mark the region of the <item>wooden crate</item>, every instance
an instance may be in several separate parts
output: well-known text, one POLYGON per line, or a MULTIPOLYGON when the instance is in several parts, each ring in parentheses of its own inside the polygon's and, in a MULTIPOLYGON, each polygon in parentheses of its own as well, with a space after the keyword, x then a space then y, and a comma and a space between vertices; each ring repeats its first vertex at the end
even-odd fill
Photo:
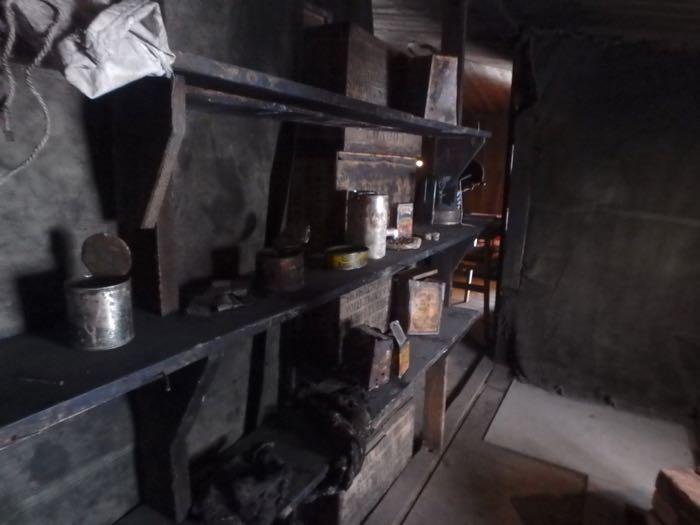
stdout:
POLYGON ((376 505, 408 463, 412 455, 414 431, 414 417, 413 402, 409 401, 396 411, 380 430, 371 439, 362 469, 348 490, 336 495, 319 499, 304 510, 304 516, 308 523, 319 525, 358 525, 376 505))
MULTIPOLYGON (((306 30, 304 41, 304 82, 357 99, 381 105, 387 105, 389 88, 389 52, 386 44, 368 32, 357 26, 349 24, 332 24, 306 30)), ((422 138, 418 136, 392 132, 354 128, 331 130, 324 128, 318 132, 327 139, 332 136, 338 145, 337 149, 351 152, 376 153, 410 156, 421 156, 422 138)))
POLYGON ((453 124, 457 124, 457 87, 458 61, 456 57, 437 55, 414 57, 408 57, 402 54, 393 54, 390 62, 389 103, 392 107, 423 117, 453 124))

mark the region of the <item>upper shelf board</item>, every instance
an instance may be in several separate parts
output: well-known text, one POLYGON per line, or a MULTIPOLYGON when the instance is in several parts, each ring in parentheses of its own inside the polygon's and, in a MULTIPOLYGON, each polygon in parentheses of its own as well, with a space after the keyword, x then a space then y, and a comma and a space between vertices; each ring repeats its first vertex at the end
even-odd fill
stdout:
POLYGON ((268 117, 342 127, 363 127, 442 138, 470 138, 483 142, 492 135, 487 131, 426 119, 401 111, 352 98, 312 86, 193 54, 177 52, 174 67, 175 72, 186 77, 188 85, 196 87, 189 90, 188 95, 198 101, 223 105, 232 110, 255 116, 268 117))

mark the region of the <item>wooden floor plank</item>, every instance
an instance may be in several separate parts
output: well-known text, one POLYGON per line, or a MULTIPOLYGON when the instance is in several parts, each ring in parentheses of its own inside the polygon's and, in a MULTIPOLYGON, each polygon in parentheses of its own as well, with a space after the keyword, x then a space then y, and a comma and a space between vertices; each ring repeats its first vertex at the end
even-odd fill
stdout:
MULTIPOLYGON (((424 486, 440 460, 440 455, 423 448, 414 456, 405 469, 370 515, 364 521, 364 525, 397 525, 401 523, 409 512, 413 503, 419 495, 424 486)), ((478 365, 460 393, 452 402, 446 414, 445 423, 445 440, 448 445, 465 419, 474 402, 484 387, 493 366, 490 360, 483 358, 478 365)))
POLYGON ((484 435, 499 406, 504 394, 500 389, 487 385, 478 399, 403 523, 407 525, 423 525, 427 523, 437 523, 444 525, 581 525, 586 486, 586 475, 555 466, 483 442, 484 435))

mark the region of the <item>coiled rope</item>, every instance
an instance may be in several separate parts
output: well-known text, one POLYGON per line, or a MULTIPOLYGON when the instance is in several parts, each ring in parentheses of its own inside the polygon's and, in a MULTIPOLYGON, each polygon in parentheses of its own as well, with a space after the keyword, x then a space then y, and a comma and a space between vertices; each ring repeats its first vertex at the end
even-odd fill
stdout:
MULTIPOLYGON (((51 130, 51 121, 47 105, 34 83, 32 73, 41 64, 46 56, 51 50, 59 31, 61 16, 61 12, 55 5, 47 4, 51 6, 55 14, 54 19, 45 36, 43 46, 32 62, 25 70, 25 81, 29 89, 41 108, 45 122, 44 133, 41 140, 25 160, 5 174, 0 175, 0 185, 2 185, 15 175, 30 165, 45 147, 49 139, 51 130)), ((3 115, 5 122, 5 129, 9 140, 12 140, 10 107, 16 91, 16 86, 9 62, 16 38, 16 18, 14 10, 14 4, 16 0, 6 0, 4 7, 4 14, 8 27, 8 37, 1 58, 1 64, 4 70, 8 85, 8 94, 3 107, 3 115)))

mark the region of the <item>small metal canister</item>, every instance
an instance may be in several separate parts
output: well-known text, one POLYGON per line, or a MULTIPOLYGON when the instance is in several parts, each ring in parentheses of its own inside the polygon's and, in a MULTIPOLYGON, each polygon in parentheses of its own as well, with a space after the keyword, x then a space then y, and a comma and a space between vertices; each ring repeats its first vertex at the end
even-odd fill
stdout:
POLYGON ((351 243, 366 246, 369 251, 369 259, 382 259, 386 253, 386 239, 388 222, 389 200, 387 195, 376 194, 371 192, 351 192, 348 197, 347 229, 346 240, 351 243))
POLYGON ((110 350, 123 346, 133 339, 134 335, 131 282, 128 277, 107 278, 103 277, 88 277, 67 282, 65 288, 67 310, 71 339, 76 347, 86 350, 110 350))
POLYGON ((261 286, 266 290, 273 292, 293 292, 301 289, 304 285, 304 257, 303 252, 281 253, 273 249, 267 248, 262 250, 258 253, 257 264, 257 271, 261 286))
POLYGON ((340 245, 328 248, 325 253, 327 266, 332 269, 345 270, 352 270, 362 268, 366 266, 368 262, 368 249, 363 246, 340 245))

